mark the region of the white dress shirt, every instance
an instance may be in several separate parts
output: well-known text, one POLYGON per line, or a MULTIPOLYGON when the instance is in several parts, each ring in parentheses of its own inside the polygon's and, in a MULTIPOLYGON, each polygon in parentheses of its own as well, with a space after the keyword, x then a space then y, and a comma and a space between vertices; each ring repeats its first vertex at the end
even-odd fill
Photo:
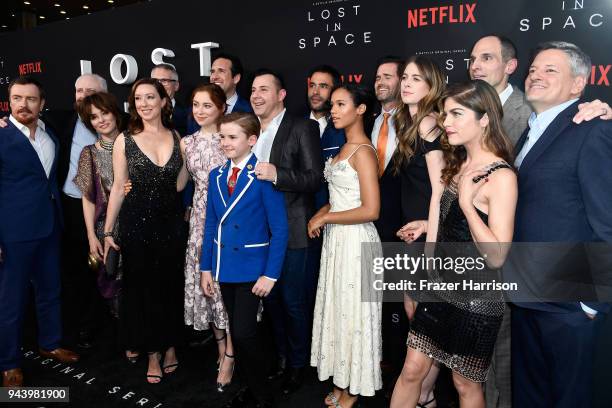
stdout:
POLYGON ((504 105, 512 93, 513 92, 513 88, 511 84, 508 84, 507 86, 499 95, 501 102, 502 106, 504 105))
POLYGON ((45 123, 38 119, 37 127, 35 133, 34 139, 30 139, 30 129, 25 125, 19 122, 10 114, 9 119, 28 139, 35 151, 48 178, 55 158, 55 144, 51 137, 45 132, 45 123))
POLYGON ((284 116, 286 109, 283 109, 278 115, 274 117, 268 125, 265 131, 261 131, 258 139, 252 150, 254 154, 255 154, 259 161, 264 162, 269 162, 271 150, 276 134, 284 116))
POLYGON ((320 136, 321 138, 328 124, 328 121, 326 115, 324 115, 321 117, 317 119, 314 115, 314 114, 311 110, 310 116, 309 118, 313 120, 317 121, 320 129, 320 136))
POLYGON ((238 97, 238 95, 236 91, 231 97, 226 100, 226 104, 227 108, 226 110, 226 114, 232 113, 234 107, 237 101, 238 97))
POLYGON ((387 147, 385 151, 385 168, 387 167, 392 158, 397 146, 397 140, 393 117, 397 109, 397 107, 385 112, 384 108, 376 119, 372 130, 371 137, 372 143, 374 147, 377 147, 378 137, 383 122, 384 116, 383 118, 384 113, 389 113, 388 126, 388 130, 387 147))

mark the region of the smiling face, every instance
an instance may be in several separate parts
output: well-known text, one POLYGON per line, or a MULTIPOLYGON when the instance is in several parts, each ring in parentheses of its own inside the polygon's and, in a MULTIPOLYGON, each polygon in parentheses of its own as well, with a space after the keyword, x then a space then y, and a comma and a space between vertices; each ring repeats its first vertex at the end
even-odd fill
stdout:
POLYGON ((240 75, 233 76, 231 71, 232 65, 231 60, 224 58, 216 58, 211 67, 210 82, 216 84, 222 88, 228 98, 236 92, 236 86, 240 79, 240 75))
POLYGON ((251 151, 252 146, 257 142, 257 135, 247 135, 243 128, 234 122, 230 122, 221 124, 219 134, 221 147, 226 157, 236 164, 238 164, 248 156, 251 151))
POLYGON ((569 58, 565 52, 555 49, 550 49, 539 52, 530 67, 525 83, 525 91, 526 97, 534 109, 537 114, 553 107, 580 96, 586 84, 586 78, 574 75, 571 69, 569 58))
POLYGON ((334 124, 337 129, 344 129, 355 123, 365 113, 366 109, 365 105, 356 106, 352 96, 349 91, 343 88, 339 88, 332 93, 331 100, 332 107, 331 112, 331 118, 334 124))
POLYGON ((110 136, 114 136, 117 132, 117 121, 113 113, 104 111, 98 108, 92 104, 91 107, 90 122, 92 126, 99 135, 110 137, 110 136))
POLYGON ((161 109, 166 105, 166 99, 162 99, 156 88, 152 85, 144 83, 146 84, 141 84, 135 89, 134 96, 134 101, 136 110, 141 119, 145 121, 153 120, 161 115, 161 109))
POLYGON ((376 98, 382 104, 392 103, 397 97, 400 81, 400 79, 397 72, 398 68, 396 63, 384 63, 379 66, 376 73, 375 84, 374 83, 376 98))
POLYGON ((329 111, 329 102, 331 91, 333 87, 333 79, 330 74, 322 72, 314 72, 308 82, 308 100, 310 109, 316 113, 329 111))
POLYGON ((483 80, 495 88, 499 94, 507 87, 509 75, 513 73, 516 68, 517 62, 515 58, 505 62, 503 62, 501 41, 496 37, 489 36, 481 39, 475 44, 470 56, 469 71, 470 78, 483 80))
POLYGON ((15 84, 11 87, 9 99, 11 114, 17 121, 27 126, 37 121, 40 113, 44 106, 44 99, 41 99, 39 90, 37 86, 33 84, 27 84, 23 85, 19 84, 15 84))
POLYGON ((158 68, 154 68, 151 72, 151 78, 156 79, 163 85, 170 99, 174 99, 175 95, 179 88, 179 84, 178 79, 175 74, 171 71, 164 68, 158 68))
POLYGON ((467 145, 476 142, 480 143, 486 128, 489 122, 487 114, 478 119, 476 112, 458 103, 452 98, 446 98, 444 105, 444 114, 445 116, 443 124, 445 129, 449 144, 454 146, 467 145))
POLYGON ((87 75, 80 78, 76 81, 75 88, 75 102, 80 103, 85 97, 98 92, 102 92, 103 90, 99 80, 92 76, 87 75))
POLYGON ((401 98, 403 103, 409 105, 416 105, 421 99, 427 95, 431 88, 427 83, 415 63, 409 63, 405 69, 401 79, 401 98))
POLYGON ((192 106, 193 117, 200 127, 205 127, 217 122, 220 117, 223 113, 215 104, 212 100, 209 93, 205 91, 201 92, 197 92, 193 97, 192 106))
POLYGON ((280 89, 273 75, 269 74, 265 74, 256 77, 253 82, 251 92, 250 102, 254 112, 262 121, 268 120, 272 118, 283 109, 283 101, 286 93, 284 89, 280 89))

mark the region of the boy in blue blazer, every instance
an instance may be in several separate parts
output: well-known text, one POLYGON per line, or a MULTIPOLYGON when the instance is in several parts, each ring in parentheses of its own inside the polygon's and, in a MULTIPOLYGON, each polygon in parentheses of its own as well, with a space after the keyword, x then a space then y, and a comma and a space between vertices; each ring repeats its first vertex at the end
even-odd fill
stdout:
POLYGON ((269 294, 280 275, 288 240, 288 227, 284 195, 275 189, 271 182, 258 180, 254 172, 257 160, 251 150, 260 132, 259 121, 252 113, 232 113, 222 118, 220 124, 221 146, 229 160, 223 165, 211 171, 209 178, 208 199, 200 268, 202 273, 201 284, 203 292, 208 296, 213 296, 213 279, 220 283, 221 292, 228 315, 233 343, 250 390, 245 390, 235 397, 226 407, 244 406, 249 399, 255 398, 259 407, 273 407, 274 403, 268 387, 265 383, 268 361, 262 352, 263 348, 257 336, 257 314, 261 298, 269 294))

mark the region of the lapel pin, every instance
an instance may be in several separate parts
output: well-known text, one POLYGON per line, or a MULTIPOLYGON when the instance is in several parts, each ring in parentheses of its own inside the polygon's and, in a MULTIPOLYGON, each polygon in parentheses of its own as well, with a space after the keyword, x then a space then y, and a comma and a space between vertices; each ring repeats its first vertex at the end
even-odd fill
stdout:
POLYGON ((253 168, 254 167, 250 164, 248 164, 247 167, 248 170, 252 170, 253 168))

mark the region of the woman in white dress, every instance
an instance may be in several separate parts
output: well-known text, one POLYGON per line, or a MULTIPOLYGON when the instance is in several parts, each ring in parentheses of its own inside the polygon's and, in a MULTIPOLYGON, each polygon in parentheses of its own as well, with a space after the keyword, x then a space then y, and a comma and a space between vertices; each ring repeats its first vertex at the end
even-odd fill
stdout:
POLYGON ((376 151, 364 131, 363 118, 367 111, 368 93, 362 88, 349 84, 338 87, 331 95, 332 107, 331 116, 336 128, 345 130, 347 142, 336 157, 327 161, 324 172, 329 188, 330 203, 319 210, 308 223, 310 237, 319 236, 323 229, 323 245, 314 316, 311 358, 311 365, 317 367, 319 380, 324 381, 333 376, 334 389, 324 398, 327 406, 350 408, 356 403, 359 395, 372 396, 382 385, 380 366, 381 356, 381 303, 378 297, 362 300, 362 265, 371 265, 373 258, 382 256, 380 239, 372 222, 378 218, 380 202, 376 151), (361 243, 372 243, 363 248, 361 243))

